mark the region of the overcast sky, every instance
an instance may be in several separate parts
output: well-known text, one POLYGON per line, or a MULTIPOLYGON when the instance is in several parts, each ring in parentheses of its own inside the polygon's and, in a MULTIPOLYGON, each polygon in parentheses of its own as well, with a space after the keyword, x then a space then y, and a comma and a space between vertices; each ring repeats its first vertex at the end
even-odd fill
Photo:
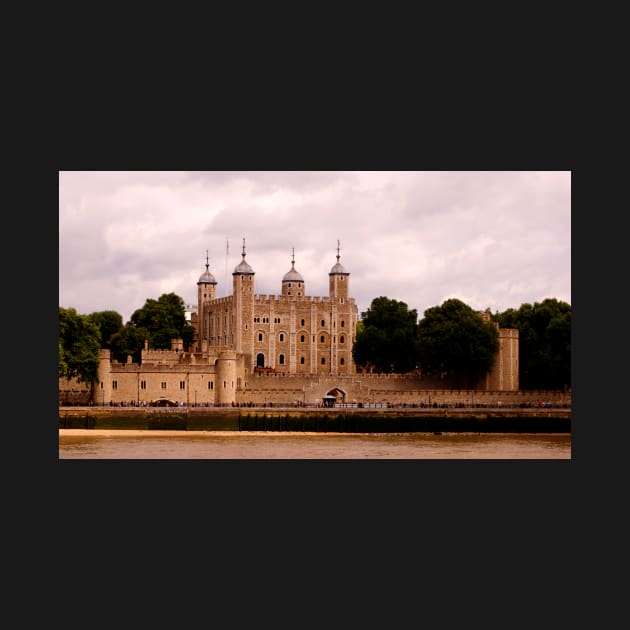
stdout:
POLYGON ((255 291, 259 294, 280 294, 282 276, 291 268, 291 251, 295 248, 295 267, 305 279, 306 295, 328 295, 328 273, 336 261, 338 240, 342 248, 340 261, 350 274, 350 292, 361 312, 368 309, 373 298, 380 296, 403 301, 421 317, 426 309, 455 297, 477 310, 501 311, 553 297, 571 304, 571 172, 407 171, 396 172, 296 171, 229 172, 225 171, 165 172, 62 171, 59 175, 59 305, 85 314, 109 309, 121 313, 124 322, 149 299, 174 291, 188 304, 196 304, 197 281, 205 269, 207 250, 211 272, 217 280, 217 297, 231 294, 232 272, 241 259, 242 239, 246 238, 246 259, 255 272, 255 291))

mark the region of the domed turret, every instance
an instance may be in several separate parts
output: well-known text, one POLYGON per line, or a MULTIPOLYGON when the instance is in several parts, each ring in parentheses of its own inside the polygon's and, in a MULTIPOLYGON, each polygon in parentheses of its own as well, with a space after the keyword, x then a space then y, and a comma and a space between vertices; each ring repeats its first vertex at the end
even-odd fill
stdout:
POLYGON ((336 256, 337 260, 336 264, 332 267, 329 275, 338 274, 349 275, 349 273, 343 266, 339 261, 340 257, 340 245, 338 240, 337 254, 336 256))
POLYGON ((245 261, 245 238, 243 238, 242 261, 236 266, 234 270, 233 275, 240 274, 254 274, 254 272, 250 265, 245 261))
POLYGON ((208 324, 207 315, 210 302, 216 299, 216 288, 217 282, 213 275, 209 272, 209 266, 208 251, 206 251, 206 270, 199 278, 197 283, 198 289, 198 302, 195 327, 196 331, 196 336, 195 343, 197 351, 201 351, 205 346, 207 349, 208 337, 208 324))
POLYGON ((294 248, 292 251, 291 269, 283 276, 282 283, 282 296, 304 296, 304 280, 302 276, 295 268, 294 248))
POLYGON ((209 284, 216 285, 217 283, 215 278, 209 271, 209 267, 208 256, 206 259, 206 271, 200 276, 197 284, 209 284))
POLYGON ((340 244, 338 240, 337 252, 336 256, 337 260, 336 264, 332 267, 329 276, 329 294, 331 298, 340 298, 347 299, 349 296, 349 273, 339 261, 340 257, 340 244))

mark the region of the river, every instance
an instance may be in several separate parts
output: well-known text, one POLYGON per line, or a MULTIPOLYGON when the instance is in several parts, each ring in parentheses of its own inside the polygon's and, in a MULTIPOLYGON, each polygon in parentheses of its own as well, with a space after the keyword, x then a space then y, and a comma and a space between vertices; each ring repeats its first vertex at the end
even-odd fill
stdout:
POLYGON ((571 434, 443 433, 374 433, 370 434, 240 431, 149 431, 81 429, 59 429, 59 459, 312 459, 571 459, 571 434))

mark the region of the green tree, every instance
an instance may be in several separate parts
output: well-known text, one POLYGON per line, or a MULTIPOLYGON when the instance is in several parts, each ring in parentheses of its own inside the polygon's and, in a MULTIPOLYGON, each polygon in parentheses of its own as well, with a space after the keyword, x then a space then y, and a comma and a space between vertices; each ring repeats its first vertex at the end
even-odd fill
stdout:
POLYGON ((427 373, 446 373, 463 387, 474 387, 480 378, 491 370, 499 348, 498 333, 494 324, 483 320, 480 314, 458 299, 448 299, 442 305, 427 309, 419 323, 418 339, 419 343, 419 359, 422 370, 427 373))
POLYGON ((147 299, 144 306, 133 313, 130 319, 131 324, 139 329, 146 329, 150 335, 148 339, 150 347, 157 349, 170 349, 172 339, 182 339, 185 348, 189 347, 192 343, 194 335, 194 328, 185 319, 185 304, 183 299, 174 293, 162 294, 157 300, 147 299))
POLYGON ((409 310, 406 303, 381 296, 373 299, 364 319, 357 327, 356 338, 352 350, 354 360, 357 366, 366 368, 381 373, 405 373, 417 367, 417 337, 418 327, 416 309, 409 310))
POLYGON ((497 313, 494 318, 502 328, 515 328, 519 330, 519 380, 521 389, 562 389, 571 387, 571 306, 567 303, 551 297, 539 302, 522 304, 519 309, 509 309, 501 313, 497 313))
POLYGON ((122 316, 118 312, 111 310, 105 310, 107 311, 94 312, 89 315, 90 319, 98 325, 101 331, 102 343, 102 347, 108 349, 110 348, 110 340, 112 335, 119 332, 123 326, 122 316))
POLYGON ((145 340, 149 340, 151 336, 150 332, 145 328, 138 327, 129 321, 119 332, 113 334, 110 341, 110 347, 113 359, 122 363, 126 362, 128 356, 131 355, 133 363, 141 363, 141 353, 145 340))
POLYGON ((59 338, 58 377, 77 378, 80 382, 91 383, 98 379, 99 352, 101 345, 101 332, 97 324, 93 322, 89 316, 78 314, 74 308, 59 308, 58 323, 59 338))

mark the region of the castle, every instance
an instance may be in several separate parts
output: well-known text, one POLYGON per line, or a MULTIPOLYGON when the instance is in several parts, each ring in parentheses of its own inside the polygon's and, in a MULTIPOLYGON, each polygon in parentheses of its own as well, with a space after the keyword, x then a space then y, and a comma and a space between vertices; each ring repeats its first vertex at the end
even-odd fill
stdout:
MULTIPOLYGON (((146 341, 139 363, 112 361, 109 350, 101 349, 98 378, 90 394, 93 404, 146 404, 164 399, 187 405, 313 404, 334 396, 338 402, 367 404, 384 401, 391 403, 426 402, 427 392, 435 391, 434 400, 452 387, 442 375, 358 373, 353 360, 352 349, 355 338, 358 311, 349 286, 350 274, 340 262, 340 248, 338 242, 336 261, 329 273, 329 296, 317 297, 307 295, 304 277, 295 269, 295 252, 291 258, 291 267, 282 278, 280 295, 259 295, 255 293, 254 270, 246 260, 245 239, 243 239, 242 259, 233 272, 232 295, 216 298, 217 281, 210 271, 206 255, 206 269, 197 282, 197 311, 190 316, 196 337, 191 348, 184 349, 182 340, 173 340, 169 351, 150 349, 146 341)), ((480 392, 518 392, 518 330, 499 329, 500 348, 493 369, 478 386, 480 392)))

